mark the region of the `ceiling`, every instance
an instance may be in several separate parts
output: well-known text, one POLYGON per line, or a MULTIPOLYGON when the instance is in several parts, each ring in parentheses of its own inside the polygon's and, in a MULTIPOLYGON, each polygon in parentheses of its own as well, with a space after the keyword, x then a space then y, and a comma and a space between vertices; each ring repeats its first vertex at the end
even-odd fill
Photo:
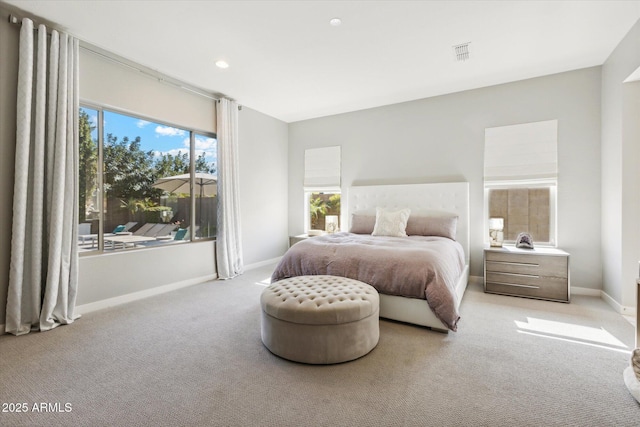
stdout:
POLYGON ((287 122, 291 122, 493 85, 602 64, 640 16, 640 1, 188 1, 57 1, 4 0, 36 17, 50 21, 82 40, 209 92, 226 95, 251 108, 287 122), (452 45, 470 42, 471 59, 463 62, 455 62, 452 45), (215 61, 225 59, 231 65, 225 70, 215 67, 215 61), (328 23, 334 16, 342 19, 342 25, 335 27, 328 23))

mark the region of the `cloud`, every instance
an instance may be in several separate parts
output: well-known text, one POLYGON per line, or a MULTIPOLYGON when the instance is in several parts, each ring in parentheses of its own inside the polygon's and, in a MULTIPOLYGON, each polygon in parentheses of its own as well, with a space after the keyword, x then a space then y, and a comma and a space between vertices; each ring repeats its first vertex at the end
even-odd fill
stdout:
POLYGON ((156 135, 167 136, 184 136, 186 133, 186 131, 179 129, 171 127, 165 126, 157 126, 155 130, 156 135))
POLYGON ((217 142, 215 138, 203 137, 196 136, 195 141, 195 146, 196 150, 202 149, 207 151, 214 150, 215 150, 216 146, 216 142, 217 142))
POLYGON ((136 126, 139 128, 142 128, 146 126, 151 123, 151 122, 144 120, 139 120, 136 122, 136 126))
POLYGON ((210 162, 218 160, 217 159, 217 153, 218 152, 214 151, 196 150, 195 155, 196 153, 196 157, 202 155, 204 156, 206 160, 210 162))

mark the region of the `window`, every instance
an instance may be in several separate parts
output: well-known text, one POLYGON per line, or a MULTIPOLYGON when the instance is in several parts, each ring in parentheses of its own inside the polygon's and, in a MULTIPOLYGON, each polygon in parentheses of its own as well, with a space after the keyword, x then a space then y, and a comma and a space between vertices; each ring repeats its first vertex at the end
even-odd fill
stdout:
POLYGON ((525 182, 526 183, 486 186, 486 193, 488 218, 503 218, 504 237, 505 243, 514 243, 519 233, 524 232, 531 234, 534 242, 543 245, 555 245, 555 213, 556 187, 553 183, 536 185, 525 182))
POLYGON ((305 176, 304 181, 306 230, 319 230, 331 233, 340 230, 340 198, 341 162, 341 146, 310 149, 305 150, 305 176))
POLYGON ((80 190, 79 205, 80 212, 79 243, 81 252, 100 250, 108 251, 182 243, 192 240, 216 236, 217 188, 216 167, 217 163, 216 140, 213 136, 104 109, 82 106, 79 115, 80 146, 79 161, 80 190))
POLYGON ((489 233, 488 227, 490 218, 502 218, 505 243, 514 243, 519 233, 524 232, 531 234, 534 244, 555 246, 556 242, 557 148, 557 120, 546 121, 485 129, 485 149, 484 168, 485 190, 485 240, 488 241, 489 233))
POLYGON ((309 217, 309 222, 307 230, 322 230, 330 233, 335 232, 340 230, 340 202, 341 194, 338 192, 306 192, 306 198, 308 201, 309 217))

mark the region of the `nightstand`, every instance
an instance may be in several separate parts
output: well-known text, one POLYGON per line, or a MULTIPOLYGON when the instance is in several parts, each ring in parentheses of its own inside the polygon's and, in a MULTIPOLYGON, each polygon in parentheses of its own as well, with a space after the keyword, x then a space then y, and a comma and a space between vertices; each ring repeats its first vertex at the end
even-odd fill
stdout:
POLYGON ((570 302, 569 254, 559 249, 551 248, 520 249, 512 246, 506 246, 499 248, 484 248, 484 292, 499 294, 541 299, 562 302, 570 302))
POLYGON ((307 234, 300 234, 302 235, 293 236, 289 236, 289 245, 290 247, 294 245, 294 244, 311 237, 307 234))

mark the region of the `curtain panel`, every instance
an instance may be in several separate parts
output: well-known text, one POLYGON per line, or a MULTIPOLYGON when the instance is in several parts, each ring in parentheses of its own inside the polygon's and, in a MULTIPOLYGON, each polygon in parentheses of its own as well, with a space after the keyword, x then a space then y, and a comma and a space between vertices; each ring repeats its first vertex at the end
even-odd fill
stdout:
POLYGON ((78 186, 77 182, 78 160, 78 41, 66 34, 53 31, 49 37, 45 25, 39 25, 35 41, 33 22, 25 17, 22 23, 20 36, 14 198, 13 205, 10 272, 6 316, 6 332, 17 335, 25 334, 33 330, 49 330, 59 325, 72 323, 77 317, 74 313, 78 281, 77 225, 78 221, 78 186))
POLYGON ((243 273, 243 257, 241 241, 241 233, 238 170, 239 166, 238 151, 238 106, 236 102, 226 99, 221 99, 217 109, 218 169, 218 222, 216 248, 217 271, 219 279, 228 279, 243 273))

